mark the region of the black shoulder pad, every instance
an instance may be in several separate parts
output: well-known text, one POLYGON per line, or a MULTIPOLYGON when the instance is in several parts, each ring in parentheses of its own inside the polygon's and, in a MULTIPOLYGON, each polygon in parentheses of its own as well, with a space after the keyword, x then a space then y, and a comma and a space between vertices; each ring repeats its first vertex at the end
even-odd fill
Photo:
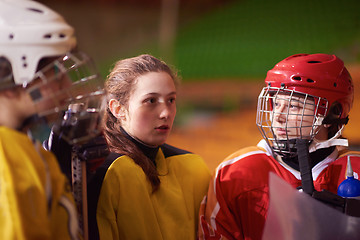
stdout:
POLYGON ((99 238, 98 229, 96 219, 96 211, 97 207, 98 199, 103 181, 104 178, 107 171, 110 166, 118 157, 122 156, 122 154, 115 153, 111 152, 100 167, 98 167, 94 175, 88 178, 87 186, 88 208, 88 214, 89 222, 88 220, 89 230, 89 240, 98 240, 99 238))
POLYGON ((191 153, 191 152, 181 149, 175 147, 167 144, 165 144, 161 146, 162 151, 163 151, 165 157, 169 157, 177 155, 181 155, 191 153))

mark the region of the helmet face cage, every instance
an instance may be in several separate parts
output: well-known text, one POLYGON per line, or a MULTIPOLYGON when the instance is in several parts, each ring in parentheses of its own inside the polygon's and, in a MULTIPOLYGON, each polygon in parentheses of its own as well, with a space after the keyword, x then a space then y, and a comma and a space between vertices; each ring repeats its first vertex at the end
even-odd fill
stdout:
POLYGON ((292 157, 297 155, 295 143, 297 138, 306 139, 310 142, 318 132, 328 108, 328 103, 326 99, 302 93, 289 89, 270 87, 264 87, 258 98, 256 123, 262 135, 274 152, 282 156, 288 156, 292 157), (296 104, 297 112, 290 111, 296 104), (280 103, 285 106, 281 108, 277 107, 280 103), (281 123, 276 123, 278 122, 277 118, 282 118, 281 123), (282 135, 276 134, 280 131, 282 135))
MULTIPOLYGON (((77 143, 97 135, 100 131, 100 120, 102 108, 103 88, 103 82, 95 67, 90 57, 81 52, 69 52, 38 71, 35 75, 34 80, 26 88, 34 103, 38 116, 46 119, 48 124, 55 124, 58 126, 66 127, 66 131, 61 127, 61 136, 70 143, 77 143), (78 129, 81 125, 81 131, 78 129)), ((60 131, 60 127, 53 130, 60 131)))

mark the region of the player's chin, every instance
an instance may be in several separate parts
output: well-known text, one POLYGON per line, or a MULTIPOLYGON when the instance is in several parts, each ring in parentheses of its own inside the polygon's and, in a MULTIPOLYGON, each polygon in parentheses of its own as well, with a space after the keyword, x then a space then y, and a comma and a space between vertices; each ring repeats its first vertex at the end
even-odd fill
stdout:
POLYGON ((166 134, 163 135, 154 137, 152 141, 153 143, 153 145, 159 146, 163 144, 167 141, 168 135, 169 134, 164 135, 166 134))
POLYGON ((156 147, 161 145, 165 143, 167 139, 167 135, 155 133, 154 132, 150 134, 147 137, 142 139, 143 142, 148 145, 156 147))

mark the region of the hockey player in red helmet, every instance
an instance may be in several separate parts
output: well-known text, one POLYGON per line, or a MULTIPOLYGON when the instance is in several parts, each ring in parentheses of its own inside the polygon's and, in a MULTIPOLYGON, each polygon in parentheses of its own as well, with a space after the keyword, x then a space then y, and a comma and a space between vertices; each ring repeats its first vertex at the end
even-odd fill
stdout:
POLYGON ((298 147, 297 143, 301 141, 306 144, 309 158, 309 167, 312 173, 312 185, 315 191, 328 191, 336 195, 338 185, 346 178, 347 161, 350 157, 355 178, 360 174, 360 154, 347 151, 348 141, 340 136, 349 119, 348 115, 353 103, 354 88, 351 77, 344 65, 343 61, 334 55, 322 54, 297 54, 280 61, 275 67, 268 72, 265 81, 266 85, 262 90, 258 98, 257 114, 256 123, 264 139, 259 142, 257 146, 244 148, 230 155, 217 168, 206 197, 204 198, 200 213, 199 239, 261 239, 268 210, 269 202, 269 173, 273 172, 294 187, 299 189, 303 187, 300 170, 298 147))
POLYGON ((77 116, 78 120, 86 118, 90 124, 85 134, 75 134, 70 130, 63 137, 71 142, 96 134, 98 120, 94 113, 99 112, 98 104, 93 104, 95 97, 98 101, 102 95, 101 79, 91 60, 86 54, 76 51, 76 39, 74 35, 74 29, 57 13, 40 3, 27 0, 0 0, 0 103, 1 107, 0 126, 0 239, 77 239, 80 235, 76 210, 69 183, 61 171, 54 155, 43 149, 39 140, 45 139, 48 134, 52 123, 64 121, 64 112, 70 107, 82 108, 83 112, 77 116))
POLYGON ((292 149, 294 138, 309 139, 311 153, 315 150, 333 145, 343 145, 347 146, 347 140, 343 139, 339 139, 343 128, 348 121, 348 115, 353 103, 354 93, 354 89, 351 77, 341 60, 334 55, 320 54, 297 54, 289 57, 278 63, 272 70, 268 71, 265 81, 267 85, 259 96, 257 116, 257 124, 262 135, 274 152, 281 155, 288 157, 296 154, 296 149, 292 149), (286 111, 282 111, 280 104, 283 100, 286 111), (297 123, 289 120, 298 119, 297 123), (295 105, 298 111, 294 113, 295 105))

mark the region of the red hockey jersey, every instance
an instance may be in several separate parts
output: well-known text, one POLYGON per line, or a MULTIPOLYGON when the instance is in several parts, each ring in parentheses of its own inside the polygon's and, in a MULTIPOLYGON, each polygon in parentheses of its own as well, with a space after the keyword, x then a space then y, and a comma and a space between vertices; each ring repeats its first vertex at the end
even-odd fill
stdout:
MULTIPOLYGON (((220 164, 216 170, 209 188, 208 194, 204 199, 201 206, 200 213, 199 231, 198 235, 199 239, 261 239, 266 219, 269 202, 269 172, 273 172, 290 184, 295 188, 301 186, 301 181, 300 172, 291 168, 284 163, 275 159, 274 158, 268 146, 263 139, 256 147, 249 147, 240 150, 231 155, 220 164)), ((321 191, 323 189, 336 193, 338 185, 346 178, 347 159, 350 157, 355 178, 357 178, 360 171, 360 153, 346 151, 340 152, 336 149, 328 157, 313 167, 312 172, 315 190, 321 191)))

